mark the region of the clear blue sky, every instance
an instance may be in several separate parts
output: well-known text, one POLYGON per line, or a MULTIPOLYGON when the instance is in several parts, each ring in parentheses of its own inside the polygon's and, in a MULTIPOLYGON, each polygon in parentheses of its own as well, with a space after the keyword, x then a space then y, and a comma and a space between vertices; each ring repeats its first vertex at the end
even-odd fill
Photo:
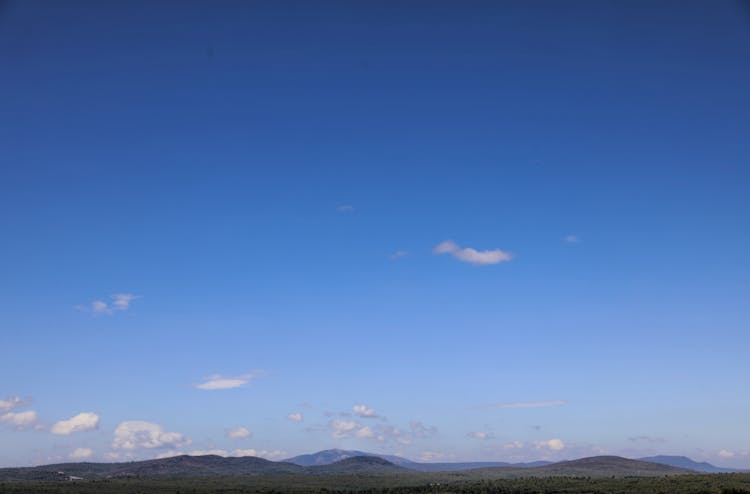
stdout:
POLYGON ((750 468, 750 358, 750 192, 750 8, 736 1, 602 2, 104 2, 4 1, 0 11, 0 465, 21 465, 82 458, 103 461, 212 450, 277 458, 332 447, 353 448, 428 460, 573 458, 604 452, 623 455, 682 454, 724 465, 750 468))

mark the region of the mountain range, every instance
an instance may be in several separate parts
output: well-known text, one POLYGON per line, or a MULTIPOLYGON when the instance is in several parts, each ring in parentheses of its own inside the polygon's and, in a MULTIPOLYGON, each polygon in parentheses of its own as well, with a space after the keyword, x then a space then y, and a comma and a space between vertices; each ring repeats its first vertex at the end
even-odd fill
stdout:
POLYGON ((699 463, 682 456, 660 456, 637 459, 629 459, 613 456, 600 456, 553 463, 543 461, 528 463, 481 462, 421 463, 397 456, 375 454, 366 452, 334 449, 298 456, 277 462, 255 457, 223 457, 214 455, 194 456, 184 455, 161 459, 118 463, 68 463, 29 467, 0 469, 0 481, 19 480, 48 480, 95 479, 133 477, 147 478, 158 477, 204 477, 250 475, 312 475, 357 474, 383 475, 388 474, 413 475, 463 471, 476 478, 501 478, 571 476, 605 477, 610 476, 657 476, 694 473, 720 473, 732 471, 703 462, 699 463))
POLYGON ((552 463, 547 461, 538 461, 526 463, 491 462, 458 462, 424 463, 417 462, 399 456, 379 454, 353 450, 329 449, 310 454, 299 455, 282 461, 303 466, 327 465, 352 457, 378 457, 410 470, 425 472, 456 471, 490 467, 516 467, 521 468, 543 466, 552 463))

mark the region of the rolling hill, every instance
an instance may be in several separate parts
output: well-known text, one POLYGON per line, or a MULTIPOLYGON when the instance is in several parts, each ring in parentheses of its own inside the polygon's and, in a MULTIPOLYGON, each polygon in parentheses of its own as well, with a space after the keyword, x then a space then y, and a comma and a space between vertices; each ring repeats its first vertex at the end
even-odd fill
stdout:
POLYGON ((661 456, 656 456, 640 458, 637 460, 667 465, 694 470, 699 472, 712 473, 726 473, 739 472, 740 470, 718 467, 707 462, 697 462, 685 456, 673 456, 659 455, 661 456))
POLYGON ((461 475, 466 478, 489 479, 560 476, 565 477, 638 477, 659 476, 696 473, 692 470, 658 463, 635 460, 612 456, 600 456, 535 466, 501 465, 476 463, 480 468, 457 468, 456 465, 467 466, 471 463, 419 464, 417 468, 410 468, 373 455, 350 456, 328 464, 304 466, 285 461, 276 462, 256 457, 224 457, 212 455, 198 456, 183 455, 161 459, 121 463, 77 463, 57 464, 33 467, 0 469, 0 481, 25 480, 68 480, 72 477, 88 480, 115 478, 148 478, 225 477, 251 475, 308 475, 317 476, 355 474, 417 476, 421 475, 442 476, 461 475), (419 470, 429 464, 437 469, 431 471, 419 470))
POLYGON ((490 462, 458 462, 424 463, 416 462, 399 456, 378 454, 354 450, 331 449, 293 457, 282 461, 304 466, 328 465, 341 460, 358 456, 375 457, 381 458, 406 469, 425 472, 457 471, 490 467, 516 467, 521 468, 541 466, 551 463, 544 461, 525 463, 490 462))

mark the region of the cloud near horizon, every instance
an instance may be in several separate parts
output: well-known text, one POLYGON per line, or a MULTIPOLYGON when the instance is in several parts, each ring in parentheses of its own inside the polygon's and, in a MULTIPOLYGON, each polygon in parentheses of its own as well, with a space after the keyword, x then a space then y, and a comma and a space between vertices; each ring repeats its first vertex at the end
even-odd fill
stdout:
POLYGON ((119 424, 114 432, 114 439, 112 445, 113 449, 123 449, 127 450, 165 448, 178 448, 190 445, 193 442, 180 433, 172 432, 165 432, 161 426, 154 423, 143 421, 126 421, 119 424))
POLYGON ((252 436, 252 432, 248 429, 244 427, 237 427, 235 428, 227 429, 225 432, 225 437, 232 439, 238 439, 247 438, 252 436))
POLYGON ((100 418, 96 413, 85 412, 77 415, 69 419, 56 422, 52 427, 50 431, 52 434, 59 435, 69 435, 75 433, 96 430, 99 428, 99 424, 100 418))
POLYGON ((81 448, 77 448, 70 453, 69 456, 70 459, 81 459, 90 458, 94 453, 92 449, 83 447, 81 448))
POLYGON ((491 265, 512 260, 512 255, 508 252, 503 251, 499 249, 481 251, 471 248, 463 248, 459 246, 451 240, 447 240, 437 245, 433 250, 434 254, 449 254, 459 261, 469 263, 475 265, 491 265))

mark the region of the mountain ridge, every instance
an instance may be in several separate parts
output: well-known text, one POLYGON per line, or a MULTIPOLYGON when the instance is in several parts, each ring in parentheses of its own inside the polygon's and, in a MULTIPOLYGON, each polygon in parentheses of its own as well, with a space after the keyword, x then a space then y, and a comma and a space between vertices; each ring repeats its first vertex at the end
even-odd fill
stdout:
MULTIPOLYGON (((458 470, 453 463, 436 464, 441 470, 419 470, 400 465, 375 455, 356 455, 324 465, 303 466, 287 461, 273 461, 251 456, 241 457, 224 457, 213 455, 194 456, 182 455, 161 459, 119 463, 69 463, 45 465, 34 467, 8 468, 0 469, 0 480, 68 480, 75 479, 88 480, 131 477, 143 478, 240 476, 245 475, 308 475, 357 474, 385 475, 389 474, 430 475, 449 474, 458 470)), ((656 463, 611 456, 599 456, 533 466, 503 465, 486 464, 476 468, 462 468, 465 473, 476 477, 505 478, 564 476, 653 476, 698 473, 694 470, 656 463)))

